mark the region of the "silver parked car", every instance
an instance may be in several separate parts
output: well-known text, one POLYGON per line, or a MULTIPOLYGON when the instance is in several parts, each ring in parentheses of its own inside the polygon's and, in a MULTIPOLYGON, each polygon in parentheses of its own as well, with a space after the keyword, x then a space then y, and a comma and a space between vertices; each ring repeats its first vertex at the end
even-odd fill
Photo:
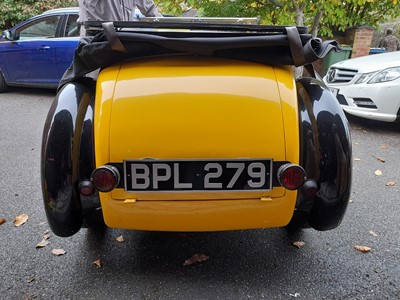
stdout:
POLYGON ((355 116, 381 121, 390 122, 400 121, 400 51, 372 55, 341 61, 332 65, 328 70, 326 75, 323 79, 325 83, 335 95, 345 112, 355 116))

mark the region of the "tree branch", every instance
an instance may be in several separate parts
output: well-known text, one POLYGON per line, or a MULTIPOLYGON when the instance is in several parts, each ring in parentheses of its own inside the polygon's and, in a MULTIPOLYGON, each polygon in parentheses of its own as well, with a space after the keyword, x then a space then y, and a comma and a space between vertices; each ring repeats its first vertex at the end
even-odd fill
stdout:
POLYGON ((311 33, 313 37, 316 37, 318 34, 319 25, 322 19, 324 12, 322 9, 315 14, 312 27, 311 29, 311 33))
POLYGON ((306 4, 304 3, 300 3, 299 5, 298 1, 294 0, 292 0, 293 5, 296 13, 296 20, 295 22, 297 26, 303 26, 304 24, 304 10, 306 6, 306 4))

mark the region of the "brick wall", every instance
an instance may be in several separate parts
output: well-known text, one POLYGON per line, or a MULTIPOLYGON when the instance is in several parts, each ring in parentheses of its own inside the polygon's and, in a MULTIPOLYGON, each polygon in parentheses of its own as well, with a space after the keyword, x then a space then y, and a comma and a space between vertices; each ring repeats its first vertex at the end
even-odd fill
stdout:
POLYGON ((368 26, 361 26, 363 27, 354 28, 350 29, 346 34, 346 44, 352 45, 352 53, 351 58, 369 55, 369 53, 373 37, 374 29, 368 26))

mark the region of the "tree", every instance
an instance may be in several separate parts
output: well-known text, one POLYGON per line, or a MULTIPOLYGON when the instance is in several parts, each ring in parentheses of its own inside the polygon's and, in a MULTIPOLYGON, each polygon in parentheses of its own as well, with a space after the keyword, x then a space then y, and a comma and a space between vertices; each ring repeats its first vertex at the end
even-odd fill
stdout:
POLYGON ((26 0, 0 0, 0 5, 2 12, 0 16, 0 29, 7 29, 28 18, 41 13, 49 9, 58 8, 64 7, 77 6, 77 1, 69 0, 44 0, 40 1, 26 0))
POLYGON ((324 12, 324 17, 321 24, 322 32, 330 35, 334 32, 344 32, 347 28, 360 25, 369 25, 374 27, 378 27, 378 24, 381 23, 392 20, 400 15, 400 5, 398 0, 352 0, 350 1, 344 1, 339 9, 325 5, 324 12))
MULTIPOLYGON (((208 16, 233 17, 250 17, 258 16, 263 24, 308 26, 315 37, 318 33, 323 36, 332 36, 334 31, 343 31, 352 26, 363 25, 377 26, 377 24, 400 15, 400 5, 398 0, 187 0, 187 5, 198 7, 203 15, 208 16)), ((174 0, 166 0, 170 2, 174 2, 174 0)))

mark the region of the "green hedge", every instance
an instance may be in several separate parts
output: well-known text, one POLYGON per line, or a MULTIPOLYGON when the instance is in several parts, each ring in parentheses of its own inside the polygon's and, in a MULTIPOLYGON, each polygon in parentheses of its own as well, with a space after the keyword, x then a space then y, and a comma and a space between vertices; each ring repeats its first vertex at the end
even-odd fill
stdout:
POLYGON ((74 6, 78 5, 77 1, 71 0, 44 0, 40 1, 24 0, 0 0, 0 6, 2 12, 0 16, 0 28, 4 29, 8 29, 22 21, 50 9, 57 8, 74 6))

